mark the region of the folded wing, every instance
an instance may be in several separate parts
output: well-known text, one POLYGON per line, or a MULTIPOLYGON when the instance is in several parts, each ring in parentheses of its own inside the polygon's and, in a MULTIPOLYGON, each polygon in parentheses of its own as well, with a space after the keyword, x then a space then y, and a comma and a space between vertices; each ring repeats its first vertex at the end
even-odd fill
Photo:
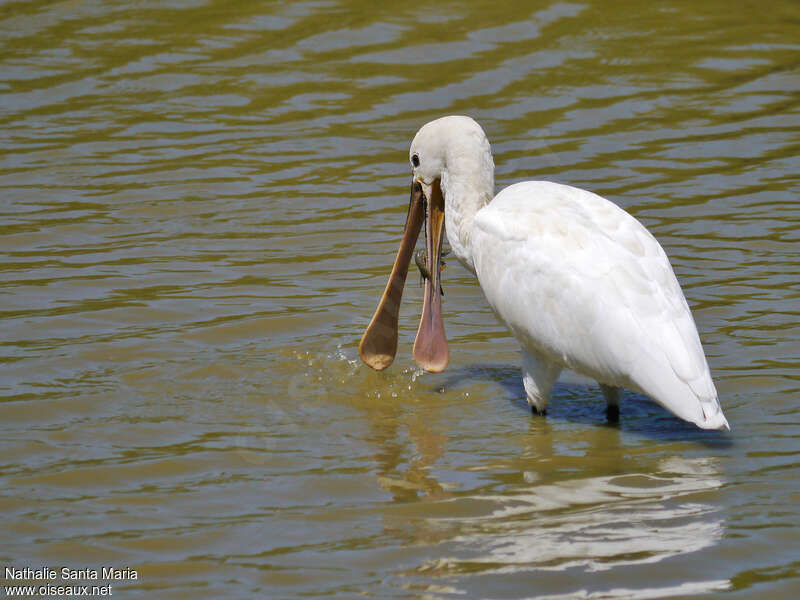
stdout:
POLYGON ((637 220, 611 202, 587 191, 548 182, 525 182, 508 187, 476 215, 472 232, 473 256, 477 275, 490 305, 527 349, 608 384, 621 385, 644 393, 680 417, 704 428, 727 428, 692 315, 669 262, 659 243, 637 220))

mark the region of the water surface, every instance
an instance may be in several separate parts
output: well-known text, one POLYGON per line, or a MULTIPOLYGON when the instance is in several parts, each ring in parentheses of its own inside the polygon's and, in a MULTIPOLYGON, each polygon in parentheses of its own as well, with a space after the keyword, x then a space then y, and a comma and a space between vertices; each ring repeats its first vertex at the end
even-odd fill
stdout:
POLYGON ((796 599, 800 583, 800 405, 800 207, 800 83, 799 4, 790 0, 741 9, 724 2, 664 3, 611 1, 585 2, 403 4, 332 1, 232 5, 226 2, 6 2, 0 6, 0 566, 135 567, 140 579, 114 587, 123 598, 271 597, 476 598, 663 598, 715 593, 741 598, 796 599), (523 399, 517 344, 494 319, 474 279, 453 260, 444 273, 446 323, 452 363, 442 375, 420 374, 410 357, 422 295, 412 275, 404 298, 398 358, 388 371, 373 373, 358 361, 356 347, 388 275, 405 215, 409 180, 407 149, 415 130, 432 118, 457 112, 479 119, 493 144, 499 188, 524 179, 548 179, 587 188, 608 197, 640 219, 663 243, 691 305, 732 433, 701 432, 633 393, 624 397, 619 427, 606 426, 600 390, 569 374, 557 387, 547 419, 531 418, 523 399))

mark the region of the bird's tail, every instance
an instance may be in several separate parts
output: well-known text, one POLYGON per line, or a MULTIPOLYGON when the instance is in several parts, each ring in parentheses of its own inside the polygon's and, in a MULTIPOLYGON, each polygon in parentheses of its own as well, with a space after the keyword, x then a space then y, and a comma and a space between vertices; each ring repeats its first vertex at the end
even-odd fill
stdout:
POLYGON ((701 402, 701 407, 704 419, 695 421, 699 427, 705 429, 726 430, 730 430, 729 424, 721 409, 718 399, 715 398, 713 401, 701 402))

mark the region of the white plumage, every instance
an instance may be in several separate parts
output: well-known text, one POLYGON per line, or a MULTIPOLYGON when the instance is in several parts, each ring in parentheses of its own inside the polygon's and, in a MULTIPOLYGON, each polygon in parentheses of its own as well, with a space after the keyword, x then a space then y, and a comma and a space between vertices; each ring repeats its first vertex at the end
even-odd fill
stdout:
POLYGON ((439 183, 444 200, 445 226, 454 255, 476 275, 491 307, 523 347, 523 379, 529 403, 541 412, 546 408, 554 382, 564 367, 596 379, 603 387, 610 404, 616 403, 616 386, 642 392, 678 416, 707 429, 729 428, 721 409, 691 312, 663 249, 649 231, 623 209, 591 192, 542 180, 519 183, 502 190, 493 200, 494 166, 488 140, 479 125, 469 117, 449 116, 424 125, 415 137, 409 154, 416 179, 430 199, 434 183, 439 183))

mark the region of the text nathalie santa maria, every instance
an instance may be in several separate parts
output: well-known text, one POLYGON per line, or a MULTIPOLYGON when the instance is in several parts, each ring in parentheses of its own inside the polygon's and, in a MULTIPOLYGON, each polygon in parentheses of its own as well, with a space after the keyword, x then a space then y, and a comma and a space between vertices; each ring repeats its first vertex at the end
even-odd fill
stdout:
POLYGON ((102 567, 98 569, 88 568, 77 569, 66 567, 58 569, 49 567, 31 568, 27 567, 23 568, 5 567, 5 579, 13 581, 19 580, 30 581, 52 581, 58 579, 72 581, 94 581, 98 580, 111 581, 125 581, 138 580, 138 572, 132 568, 102 567))

